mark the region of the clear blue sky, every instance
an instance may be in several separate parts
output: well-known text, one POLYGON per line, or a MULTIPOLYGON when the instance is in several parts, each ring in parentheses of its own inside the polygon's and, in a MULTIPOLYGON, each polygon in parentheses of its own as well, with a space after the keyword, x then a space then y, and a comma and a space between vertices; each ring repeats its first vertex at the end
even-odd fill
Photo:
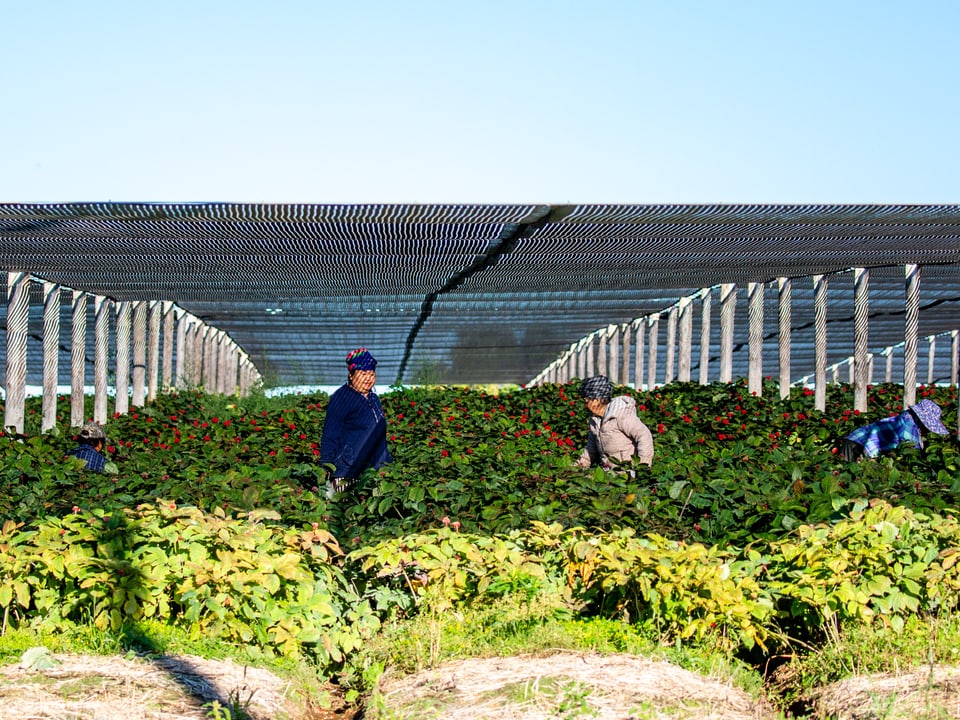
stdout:
POLYGON ((960 2, 819 0, 608 2, 440 1, 202 0, 152 2, 83 0, 0 0, 3 34, 0 50, 0 202, 115 201, 598 203, 721 202, 867 202, 960 203, 960 2))

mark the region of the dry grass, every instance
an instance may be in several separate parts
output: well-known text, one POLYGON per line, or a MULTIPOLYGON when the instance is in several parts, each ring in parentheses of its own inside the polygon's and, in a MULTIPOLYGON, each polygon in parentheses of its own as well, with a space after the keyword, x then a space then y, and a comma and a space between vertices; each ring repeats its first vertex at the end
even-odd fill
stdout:
POLYGON ((588 653, 560 652, 543 657, 515 657, 461 660, 407 677, 382 677, 379 690, 381 708, 366 715, 394 720, 426 720, 430 718, 455 718, 461 720, 529 720, 564 718, 596 718, 600 720, 623 720, 627 718, 659 718, 709 720, 763 720, 776 717, 770 708, 731 685, 695 674, 668 663, 627 655, 604 655, 588 653))
POLYGON ((228 711, 242 710, 250 720, 295 720, 324 717, 295 692, 290 683, 265 670, 241 666, 229 660, 218 661, 189 656, 172 656, 149 660, 67 655, 53 655, 54 667, 39 670, 15 665, 0 668, 0 720, 66 719, 127 720, 195 720, 211 718, 209 703, 217 702, 228 711))
MULTIPOLYGON (((410 676, 382 676, 376 701, 366 714, 367 720, 429 720, 434 717, 461 720, 628 720, 773 720, 777 715, 767 704, 720 680, 705 677, 670 664, 630 655, 560 652, 548 655, 461 660, 410 676)), ((349 720, 361 714, 358 708, 345 707, 335 688, 328 686, 329 700, 326 708, 310 701, 289 682, 264 669, 244 667, 232 661, 207 660, 186 655, 155 659, 54 655, 55 666, 40 670, 14 665, 0 668, 0 720, 210 720, 210 703, 217 701, 226 709, 221 718, 238 709, 250 720, 349 720)), ((910 673, 856 677, 816 689, 806 697, 809 715, 843 720, 929 720, 960 719, 960 668, 938 667, 910 673)))
POLYGON ((960 668, 937 666, 908 673, 859 676, 827 685, 810 693, 808 700, 818 716, 835 718, 839 720, 942 720, 960 718, 960 668))

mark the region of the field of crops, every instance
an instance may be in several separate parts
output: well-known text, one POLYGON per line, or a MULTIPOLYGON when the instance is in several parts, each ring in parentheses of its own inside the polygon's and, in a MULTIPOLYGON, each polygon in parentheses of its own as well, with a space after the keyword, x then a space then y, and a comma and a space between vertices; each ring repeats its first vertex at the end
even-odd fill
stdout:
MULTIPOLYGON (((423 613, 481 606, 507 598, 535 599, 557 617, 615 619, 669 642, 705 643, 762 667, 767 659, 815 646, 846 623, 879 622, 898 628, 917 615, 953 611, 960 596, 959 452, 955 439, 934 437, 923 452, 909 447, 878 460, 846 464, 834 450, 853 427, 901 410, 900 388, 881 384, 869 390, 869 414, 853 414, 850 388, 830 387, 826 414, 814 411, 812 392, 799 389, 782 402, 771 384, 759 399, 738 384, 678 384, 634 394, 656 446, 654 465, 584 470, 574 464, 585 441, 587 414, 573 384, 494 392, 463 388, 400 389, 382 395, 394 463, 366 476, 357 488, 333 502, 326 500, 318 454, 326 394, 228 399, 192 392, 170 395, 107 424, 114 474, 90 474, 63 458, 72 438, 30 432, 40 407, 29 406, 28 435, 0 437, 0 602, 4 628, 58 630, 82 622, 113 629, 150 619, 254 648, 265 655, 306 659, 332 675, 385 626, 423 613)), ((917 391, 943 405, 946 426, 956 428, 956 388, 936 387, 917 391)))

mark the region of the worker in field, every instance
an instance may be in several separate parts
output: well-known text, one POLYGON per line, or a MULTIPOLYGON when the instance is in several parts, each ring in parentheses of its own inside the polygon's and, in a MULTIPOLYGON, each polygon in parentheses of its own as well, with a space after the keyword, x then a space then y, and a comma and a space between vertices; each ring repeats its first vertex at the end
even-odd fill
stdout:
POLYGON ((78 458, 84 461, 86 469, 99 473, 105 472, 107 460, 103 453, 107 440, 105 433, 101 425, 95 422, 89 422, 82 426, 77 436, 77 446, 67 452, 66 455, 78 458))
POLYGON ((902 444, 911 443, 919 448, 923 448, 923 437, 929 433, 947 436, 950 432, 942 422, 942 412, 940 406, 932 400, 925 399, 898 414, 861 427, 853 431, 845 438, 841 448, 842 456, 850 463, 865 457, 873 458, 896 449, 902 444))
POLYGON ((387 424, 379 397, 374 390, 377 361, 365 348, 358 348, 347 355, 346 360, 348 375, 348 381, 330 396, 322 433, 320 462, 334 467, 327 488, 327 496, 331 499, 355 484, 365 470, 380 467, 392 460, 386 441, 387 424))
POLYGON ((581 384, 579 392, 590 414, 589 433, 586 446, 576 463, 582 467, 600 466, 612 467, 611 460, 620 462, 627 461, 636 456, 647 465, 652 464, 654 449, 652 433, 637 415, 636 399, 628 395, 612 397, 613 385, 607 377, 600 375, 585 379, 581 384))

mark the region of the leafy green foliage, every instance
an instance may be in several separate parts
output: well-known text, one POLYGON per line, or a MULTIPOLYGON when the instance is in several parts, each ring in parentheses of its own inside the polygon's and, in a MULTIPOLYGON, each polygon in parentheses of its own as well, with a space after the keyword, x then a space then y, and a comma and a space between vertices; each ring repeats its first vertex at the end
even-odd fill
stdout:
MULTIPOLYGON (((695 643, 756 657, 835 637, 844 623, 878 622, 900 629, 920 613, 953 611, 958 602, 958 449, 954 438, 931 438, 923 451, 906 447, 879 460, 845 464, 834 451, 854 426, 900 411, 900 388, 880 385, 870 389, 868 414, 853 414, 850 388, 832 385, 825 414, 814 410, 812 392, 798 388, 782 402, 772 384, 757 398, 740 383, 705 386, 682 384, 632 394, 655 439, 655 463, 583 470, 575 462, 584 443, 588 417, 572 386, 550 385, 501 393, 454 387, 402 389, 383 395, 394 463, 367 474, 356 488, 329 503, 318 458, 326 394, 231 400, 192 392, 166 395, 108 423, 109 455, 117 474, 90 474, 63 454, 73 445, 69 433, 0 438, 0 601, 5 627, 57 631, 85 621, 112 632, 131 623, 159 621, 285 657, 309 656, 325 667, 343 666, 383 623, 477 611, 493 603, 524 603, 551 621, 591 618, 628 623, 665 643, 695 643)), ((956 389, 920 388, 944 407, 947 427, 956 427, 956 389)))

